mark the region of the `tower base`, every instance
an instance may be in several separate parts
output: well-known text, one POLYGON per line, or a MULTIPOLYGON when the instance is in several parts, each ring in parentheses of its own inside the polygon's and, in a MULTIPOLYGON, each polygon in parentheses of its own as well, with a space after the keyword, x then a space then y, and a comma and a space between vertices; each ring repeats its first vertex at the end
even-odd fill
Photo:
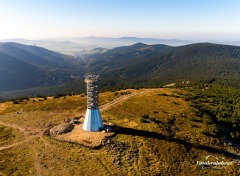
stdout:
POLYGON ((99 131, 103 129, 104 127, 100 113, 99 109, 87 109, 84 122, 82 128, 83 130, 88 131, 99 131))

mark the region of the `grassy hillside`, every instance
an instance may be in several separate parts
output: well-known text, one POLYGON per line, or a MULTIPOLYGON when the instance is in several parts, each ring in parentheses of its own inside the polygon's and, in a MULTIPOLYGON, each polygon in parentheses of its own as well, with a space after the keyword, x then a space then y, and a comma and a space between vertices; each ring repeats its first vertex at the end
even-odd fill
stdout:
MULTIPOLYGON (((4 146, 8 148, 0 148, 0 174, 5 175, 34 175, 38 174, 47 175, 236 175, 240 174, 240 167, 237 161, 231 165, 222 167, 218 169, 211 168, 205 169, 201 166, 197 164, 197 161, 207 161, 206 156, 212 155, 214 157, 207 160, 216 161, 215 157, 219 157, 218 161, 224 161, 229 162, 239 159, 239 150, 225 130, 221 129, 211 116, 204 115, 200 106, 194 106, 191 98, 199 89, 184 90, 178 89, 141 89, 139 90, 130 89, 112 92, 106 92, 100 93, 100 109, 105 123, 111 122, 121 127, 116 136, 110 139, 107 144, 97 149, 88 148, 81 145, 72 143, 59 141, 50 136, 43 135, 44 131, 50 127, 61 123, 68 118, 78 117, 85 114, 86 104, 86 98, 85 94, 56 98, 37 98, 21 101, 17 104, 13 102, 0 103, 0 122, 1 128, 8 128, 7 132, 0 131, 0 136, 9 136, 9 140, 5 140, 4 146), (21 133, 24 138, 16 134, 15 140, 11 136, 16 133, 21 133), (120 98, 118 102, 112 103, 116 98, 120 98), (13 140, 22 141, 16 144, 13 140), (16 130, 9 132, 11 128, 16 130)), ((210 96, 213 101, 218 101, 218 96, 210 96)), ((199 97, 203 96, 203 92, 199 97)), ((74 128, 78 128, 77 124, 74 128)))

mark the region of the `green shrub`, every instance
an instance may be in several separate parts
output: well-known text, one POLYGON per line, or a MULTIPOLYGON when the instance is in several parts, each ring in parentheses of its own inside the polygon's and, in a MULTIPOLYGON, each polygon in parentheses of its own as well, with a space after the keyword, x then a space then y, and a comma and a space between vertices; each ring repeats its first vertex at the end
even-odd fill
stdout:
POLYGON ((149 115, 148 114, 144 114, 140 117, 144 119, 149 119, 149 115))
POLYGON ((18 100, 14 100, 13 103, 14 104, 19 104, 18 100))
POLYGON ((142 118, 140 120, 141 123, 148 123, 150 122, 146 119, 142 118))

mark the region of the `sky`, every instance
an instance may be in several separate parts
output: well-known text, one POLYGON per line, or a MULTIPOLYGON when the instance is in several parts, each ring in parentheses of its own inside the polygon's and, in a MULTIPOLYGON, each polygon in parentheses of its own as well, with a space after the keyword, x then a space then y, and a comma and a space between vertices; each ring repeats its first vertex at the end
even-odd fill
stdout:
POLYGON ((201 40, 225 40, 240 41, 240 0, 0 0, 0 39, 20 38, 31 39, 46 39, 93 36, 100 37, 146 37, 168 39, 201 40))

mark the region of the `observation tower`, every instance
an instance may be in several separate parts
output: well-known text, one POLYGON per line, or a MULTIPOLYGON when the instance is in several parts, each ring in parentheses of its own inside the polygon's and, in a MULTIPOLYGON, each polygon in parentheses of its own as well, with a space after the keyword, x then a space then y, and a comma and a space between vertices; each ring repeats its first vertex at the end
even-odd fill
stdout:
POLYGON ((99 75, 87 75, 86 77, 85 75, 85 80, 87 87, 87 109, 84 121, 82 128, 86 131, 99 131, 103 129, 104 127, 99 109, 98 104, 98 91, 99 75))

